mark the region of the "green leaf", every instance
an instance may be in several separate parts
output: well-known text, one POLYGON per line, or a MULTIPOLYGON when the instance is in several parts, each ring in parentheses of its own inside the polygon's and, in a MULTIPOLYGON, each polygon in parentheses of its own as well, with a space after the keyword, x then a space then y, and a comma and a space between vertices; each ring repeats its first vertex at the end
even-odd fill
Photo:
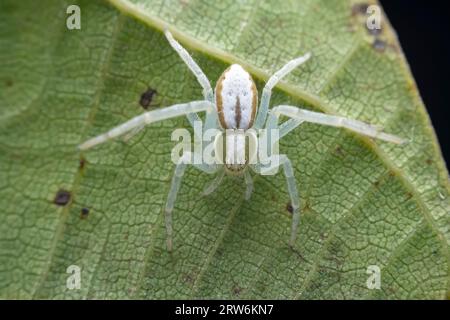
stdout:
POLYGON ((115 0, 110 3, 99 1, 7 1, 0 3, 0 253, 0 298, 9 298, 323 298, 388 299, 411 298, 446 298, 449 287, 450 197, 449 179, 432 127, 393 30, 383 15, 381 32, 367 32, 365 5, 354 1, 304 0, 288 1, 173 1, 115 0), (289 60, 310 51, 314 57, 277 86, 271 104, 290 104, 320 112, 337 114, 383 126, 386 131, 411 140, 405 147, 376 141, 339 129, 305 123, 282 140, 281 151, 292 159, 301 199, 302 214, 297 241, 293 250, 288 245, 291 218, 284 176, 255 177, 255 191, 249 202, 244 201, 243 180, 227 178, 218 190, 209 197, 201 197, 201 190, 213 177, 188 168, 174 210, 174 252, 166 252, 163 208, 173 172, 171 131, 189 126, 185 117, 151 125, 127 144, 115 140, 81 155, 75 150, 78 144, 144 112, 138 100, 149 87, 158 90, 150 109, 201 98, 201 88, 161 33, 165 26, 185 45, 213 83, 230 63, 241 63, 255 78, 260 91, 268 77, 289 60), (67 7, 74 2, 81 7, 81 30, 66 29, 67 7), (67 289, 68 266, 81 267, 81 289, 67 289), (371 264, 381 269, 381 288, 372 290, 366 286, 371 264))

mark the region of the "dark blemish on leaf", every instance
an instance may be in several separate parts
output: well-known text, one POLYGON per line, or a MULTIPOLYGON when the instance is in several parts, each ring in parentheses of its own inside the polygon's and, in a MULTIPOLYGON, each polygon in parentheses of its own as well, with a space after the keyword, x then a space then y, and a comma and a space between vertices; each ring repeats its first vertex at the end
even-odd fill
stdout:
POLYGON ((81 156, 79 162, 79 168, 80 170, 84 169, 84 168, 86 164, 86 160, 85 158, 81 156))
POLYGON ((372 45, 372 46, 376 51, 380 52, 384 52, 386 48, 386 42, 377 38, 376 38, 372 45))
POLYGON ((232 289, 232 291, 235 296, 239 296, 243 289, 237 285, 235 285, 232 289))
POLYGON ((380 183, 380 181, 378 180, 374 182, 373 184, 377 189, 379 187, 380 183))
POLYGON ((431 160, 430 158, 426 160, 426 164, 431 165, 432 165, 433 162, 432 159, 431 160))
POLYGON ((363 3, 359 3, 352 6, 352 14, 353 16, 358 15, 365 15, 369 6, 369 4, 363 3))
POLYGON ((9 87, 13 86, 13 81, 11 79, 7 79, 5 82, 5 84, 8 88, 9 87))
POLYGON ((70 192, 66 190, 60 189, 56 194, 54 200, 54 202, 56 205, 63 206, 67 205, 70 202, 71 198, 71 194, 70 192))
POLYGON ((293 208, 291 202, 289 202, 288 204, 287 202, 286 209, 290 214, 293 214, 293 208))
POLYGON ((140 100, 140 104, 146 111, 150 105, 152 101, 154 96, 157 94, 157 90, 150 88, 148 88, 145 92, 141 94, 140 100))
POLYGON ((337 146, 335 149, 335 153, 339 156, 343 156, 344 154, 343 150, 342 150, 341 146, 337 146))
POLYGON ((184 282, 187 283, 193 284, 195 279, 192 275, 193 274, 187 273, 189 274, 184 274, 183 279, 184 282))
POLYGON ((84 208, 81 209, 81 218, 83 219, 88 217, 90 211, 89 209, 84 207, 84 208))
POLYGON ((411 199, 413 196, 414 195, 410 192, 407 192, 406 197, 407 195, 406 200, 407 200, 411 199))

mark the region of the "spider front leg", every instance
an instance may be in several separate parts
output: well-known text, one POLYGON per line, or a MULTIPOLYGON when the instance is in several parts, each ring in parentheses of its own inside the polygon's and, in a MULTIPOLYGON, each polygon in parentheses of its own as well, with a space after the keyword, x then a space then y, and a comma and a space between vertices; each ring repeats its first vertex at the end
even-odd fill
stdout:
MULTIPOLYGON (((165 221, 167 236, 167 247, 168 251, 172 251, 173 245, 173 240, 172 213, 177 196, 186 167, 187 164, 192 164, 193 154, 189 152, 185 152, 179 160, 175 168, 174 173, 171 184, 165 207, 165 221)), ((201 164, 193 164, 197 168, 202 171, 211 174, 217 172, 217 165, 208 165, 203 163, 201 164)))
POLYGON ((253 180, 249 170, 246 170, 244 173, 245 184, 246 184, 245 200, 249 200, 253 191, 253 180))
POLYGON ((205 111, 208 113, 212 113, 214 106, 210 101, 203 100, 180 104, 173 105, 165 108, 147 112, 135 117, 128 121, 112 129, 105 133, 90 139, 77 147, 81 150, 86 150, 115 138, 131 132, 151 123, 187 114, 205 111))
MULTIPOLYGON (((292 130, 301 123, 305 121, 308 122, 337 127, 344 128, 363 135, 398 144, 402 144, 406 142, 406 140, 394 135, 385 133, 377 126, 368 124, 360 121, 337 116, 314 112, 298 108, 294 106, 282 105, 272 108, 267 123, 267 128, 275 128, 277 127, 280 114, 292 118, 286 122, 293 121, 291 126, 287 125, 282 133, 280 131, 280 137, 286 135, 291 130, 292 130)), ((283 127, 283 124, 280 129, 283 127)))
MULTIPOLYGON (((198 65, 193 59, 187 51, 180 43, 175 40, 169 30, 166 29, 164 33, 169 43, 170 44, 197 79, 203 90, 204 99, 214 104, 214 97, 213 90, 208 79, 204 73, 198 65)), ((215 123, 218 118, 212 113, 207 114, 205 121, 205 130, 211 128, 215 127, 215 123)), ((191 114, 187 114, 187 117, 192 127, 193 127, 195 121, 201 121, 199 117, 195 112, 191 114)))
POLYGON ((203 191, 201 195, 206 196, 210 194, 215 191, 222 181, 225 174, 225 170, 222 169, 212 182, 211 181, 203 191))
MULTIPOLYGON (((291 246, 293 246, 295 242, 297 234, 298 226, 300 219, 300 201, 293 169, 291 162, 287 156, 282 154, 283 155, 278 155, 278 161, 269 168, 264 168, 264 170, 271 170, 281 166, 283 167, 283 171, 286 179, 288 191, 290 198, 293 211, 292 217, 291 232, 289 244, 291 246)), ((261 175, 263 168, 260 163, 252 166, 253 170, 261 175)))
POLYGON ((257 117, 255 121, 254 128, 257 129, 261 129, 265 123, 268 112, 272 89, 282 78, 288 74, 297 67, 304 63, 312 56, 309 52, 303 56, 297 58, 290 61, 274 74, 270 78, 267 82, 264 88, 262 93, 261 100, 257 117))

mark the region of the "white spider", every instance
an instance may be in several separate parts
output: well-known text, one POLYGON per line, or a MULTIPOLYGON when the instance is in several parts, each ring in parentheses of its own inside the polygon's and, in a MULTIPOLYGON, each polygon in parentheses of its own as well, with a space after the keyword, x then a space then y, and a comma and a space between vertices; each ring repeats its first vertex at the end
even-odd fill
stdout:
MULTIPOLYGON (((118 126, 103 134, 88 140, 79 146, 79 150, 85 150, 114 138, 125 134, 129 137, 150 123, 184 115, 186 115, 191 125, 196 121, 201 121, 196 112, 206 112, 204 130, 213 129, 219 130, 218 136, 231 130, 237 139, 230 142, 227 137, 225 148, 224 164, 192 164, 197 168, 209 174, 219 172, 216 178, 204 189, 204 194, 209 194, 217 188, 225 174, 244 176, 246 186, 245 199, 249 199, 253 189, 253 181, 248 166, 256 173, 261 174, 264 168, 261 163, 250 164, 246 155, 246 151, 244 134, 251 129, 261 129, 265 126, 267 130, 279 129, 278 141, 303 122, 309 122, 343 128, 368 136, 399 144, 405 142, 401 138, 381 132, 379 128, 359 121, 300 109, 294 106, 284 105, 275 106, 269 112, 269 105, 272 88, 287 74, 310 58, 310 53, 292 60, 271 76, 263 90, 259 107, 257 106, 258 94, 255 84, 250 75, 239 64, 234 64, 224 71, 216 84, 215 95, 207 77, 185 49, 175 40, 170 32, 166 29, 165 34, 170 44, 193 73, 202 87, 204 99, 170 106, 162 109, 147 112, 132 119, 118 126), (291 118, 279 125, 278 120, 281 115, 291 118)), ((185 153, 180 159, 176 166, 165 208, 165 217, 167 233, 167 250, 172 251, 172 213, 178 190, 185 170, 186 164, 190 164, 192 153, 185 153)), ((290 161, 286 155, 279 155, 277 166, 282 166, 287 182, 293 213, 289 245, 293 245, 295 240, 300 216, 299 199, 293 168, 290 161)), ((215 142, 215 151, 220 154, 219 145, 215 142)))

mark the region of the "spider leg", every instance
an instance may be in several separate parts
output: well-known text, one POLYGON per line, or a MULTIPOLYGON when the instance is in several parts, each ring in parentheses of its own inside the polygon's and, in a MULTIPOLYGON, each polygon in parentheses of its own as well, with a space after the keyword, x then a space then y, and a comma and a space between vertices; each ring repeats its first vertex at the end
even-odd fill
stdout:
MULTIPOLYGON (((337 127, 345 128, 360 134, 386 141, 398 144, 406 143, 406 141, 400 137, 382 132, 380 128, 374 125, 372 125, 359 121, 337 116, 314 112, 287 105, 281 105, 273 108, 270 113, 267 125, 271 127, 276 126, 276 124, 280 115, 284 115, 297 120, 337 127)), ((292 130, 294 126, 287 128, 292 130)), ((285 130, 284 134, 288 133, 285 130)))
POLYGON ((281 139, 291 131, 295 129, 297 127, 302 123, 304 122, 303 120, 293 119, 289 119, 283 123, 278 127, 279 129, 279 137, 277 138, 281 139))
POLYGON ((261 129, 265 123, 268 112, 272 89, 280 80, 294 69, 299 66, 305 62, 312 56, 309 52, 303 56, 297 58, 290 61, 286 64, 274 74, 270 77, 263 90, 261 98, 261 102, 259 108, 258 114, 254 125, 255 129, 261 129))
MULTIPOLYGON (((214 103, 214 97, 213 90, 208 79, 204 73, 198 65, 192 58, 185 48, 180 45, 178 41, 175 40, 169 30, 166 29, 164 33, 169 43, 172 47, 178 54, 183 61, 188 67, 195 76, 200 85, 202 86, 204 99, 214 103)), ((216 117, 215 113, 207 114, 205 121, 205 129, 215 127, 216 117)), ((195 121, 201 121, 199 117, 196 113, 191 114, 187 114, 187 117, 192 127, 195 121)))
POLYGON ((253 180, 251 175, 249 171, 247 169, 244 173, 245 184, 246 184, 245 200, 249 200, 253 191, 253 180))
MULTIPOLYGON (((282 166, 284 174, 286 179, 288 191, 290 198, 293 211, 290 241, 289 240, 290 247, 294 245, 296 239, 298 226, 300 219, 300 201, 297 188, 296 181, 294 175, 294 171, 291 162, 287 156, 282 154, 283 155, 279 155, 279 161, 275 164, 275 168, 276 167, 282 166)), ((257 172, 261 174, 262 168, 260 164, 257 164, 251 167, 257 172)))
POLYGON ((204 190, 203 189, 202 195, 206 196, 210 194, 215 191, 222 181, 225 174, 225 170, 222 170, 215 178, 212 182, 210 182, 204 190))
POLYGON ((122 139, 124 142, 128 142, 128 141, 142 130, 145 126, 146 125, 142 124, 134 128, 130 131, 125 134, 122 138, 122 139))
POLYGON ((206 111, 207 113, 211 113, 214 108, 214 105, 208 101, 202 100, 173 105, 172 106, 161 109, 150 111, 135 117, 128 121, 112 129, 105 133, 90 139, 78 146, 79 150, 86 150, 92 147, 127 133, 135 129, 149 124, 155 122, 191 113, 206 111))
POLYGON ((172 223, 172 213, 177 194, 181 183, 181 181, 185 171, 188 152, 182 157, 181 157, 175 169, 171 184, 170 189, 166 203, 165 208, 165 221, 167 237, 167 247, 168 251, 172 251, 173 242, 172 237, 173 230, 172 223))
POLYGON ((204 99, 213 102, 213 91, 208 79, 196 62, 192 58, 185 48, 182 47, 173 37, 169 30, 166 29, 164 33, 171 46, 175 50, 191 71, 196 77, 203 89, 204 99))
MULTIPOLYGON (((175 168, 174 173, 171 184, 165 207, 165 222, 167 234, 167 247, 168 251, 172 251, 173 244, 173 240, 172 236, 173 232, 172 223, 172 213, 176 199, 187 164, 191 164, 192 153, 186 152, 179 160, 175 168)), ((207 173, 213 173, 217 171, 217 166, 210 166, 203 164, 192 164, 197 168, 207 173)))

